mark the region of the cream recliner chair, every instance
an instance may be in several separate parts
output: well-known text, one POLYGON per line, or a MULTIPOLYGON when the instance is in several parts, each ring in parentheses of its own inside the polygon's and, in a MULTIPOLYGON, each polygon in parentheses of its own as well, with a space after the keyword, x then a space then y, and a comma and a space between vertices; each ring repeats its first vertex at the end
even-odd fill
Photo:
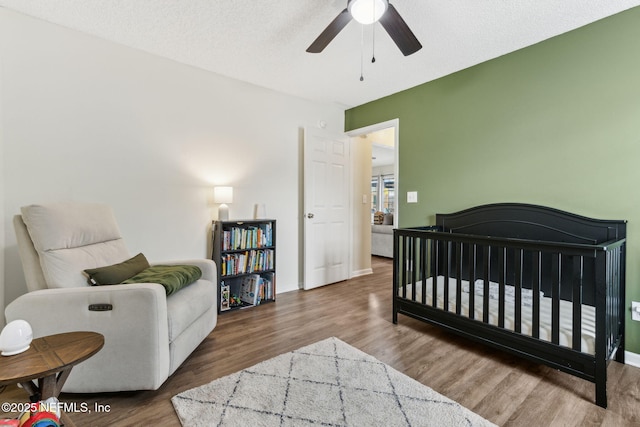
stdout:
POLYGON ((202 278, 167 297, 164 286, 153 283, 95 286, 89 286, 83 270, 116 264, 131 258, 125 246, 111 209, 103 204, 60 203, 22 207, 21 214, 13 217, 20 255, 29 292, 19 297, 7 306, 5 312, 7 322, 22 318, 31 324, 35 337, 71 331, 94 331, 105 335, 103 350, 74 368, 64 386, 63 392, 84 393, 137 390, 156 390, 175 371, 215 327, 217 319, 216 269, 212 260, 165 261, 161 264, 184 264, 197 265, 202 271, 202 278), (109 304, 113 309, 105 311, 92 311, 89 305, 109 304))

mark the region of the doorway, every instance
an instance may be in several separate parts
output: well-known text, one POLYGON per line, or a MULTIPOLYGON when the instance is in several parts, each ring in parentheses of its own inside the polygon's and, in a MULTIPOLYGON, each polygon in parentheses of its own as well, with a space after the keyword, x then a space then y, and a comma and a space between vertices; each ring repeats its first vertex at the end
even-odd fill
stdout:
MULTIPOLYGON (((305 129, 304 140, 304 187, 303 203, 304 239, 301 261, 302 278, 300 288, 310 289, 343 280, 342 276, 334 275, 333 271, 343 271, 350 278, 372 273, 371 263, 372 211, 372 193, 371 180, 373 172, 373 143, 366 143, 367 135, 383 131, 391 134, 393 149, 383 148, 387 153, 392 152, 393 161, 394 192, 397 193, 398 180, 399 120, 395 119, 348 132, 341 135, 330 135, 318 129, 305 129), (320 194, 331 194, 334 199, 338 194, 346 196, 344 209, 348 214, 347 221, 344 226, 345 247, 331 250, 314 243, 314 237, 327 237, 341 235, 339 231, 334 232, 323 227, 321 209, 325 203, 310 205, 309 202, 317 199, 307 187, 309 183, 318 182, 318 177, 330 176, 334 180, 340 177, 347 178, 343 186, 332 181, 327 184, 332 189, 320 194), (307 154, 323 151, 335 157, 335 153, 343 153, 344 167, 339 167, 347 174, 337 173, 335 165, 342 162, 331 161, 331 167, 324 161, 316 161, 314 166, 307 164, 307 154), (347 144, 340 149, 343 136, 347 144), (325 173, 330 169, 334 171, 330 174, 325 173), (313 232, 312 228, 316 228, 320 232, 313 232)), ((393 224, 398 224, 398 197, 387 198, 387 209, 393 212, 393 224)), ((342 206, 334 201, 331 206, 342 206)), ((330 243, 334 249, 336 242, 330 243)), ((392 144, 375 144, 388 146, 392 144)))
POLYGON ((371 273, 372 243, 378 248, 382 237, 384 255, 391 258, 393 241, 392 229, 398 225, 398 181, 399 120, 395 119, 347 132, 351 140, 352 154, 351 211, 352 234, 351 239, 351 278, 371 273), (383 227, 374 226, 374 215, 378 211, 388 225, 383 227), (380 228, 388 228, 388 234, 383 237, 378 234, 380 228))

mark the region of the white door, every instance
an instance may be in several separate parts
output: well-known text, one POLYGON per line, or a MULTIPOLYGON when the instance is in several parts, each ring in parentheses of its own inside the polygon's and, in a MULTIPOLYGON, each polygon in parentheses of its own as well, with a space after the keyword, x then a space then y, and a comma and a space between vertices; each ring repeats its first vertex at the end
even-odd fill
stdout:
POLYGON ((304 289, 310 289, 348 279, 349 251, 349 192, 350 188, 349 171, 349 139, 344 135, 331 134, 321 129, 306 128, 304 136, 304 289))

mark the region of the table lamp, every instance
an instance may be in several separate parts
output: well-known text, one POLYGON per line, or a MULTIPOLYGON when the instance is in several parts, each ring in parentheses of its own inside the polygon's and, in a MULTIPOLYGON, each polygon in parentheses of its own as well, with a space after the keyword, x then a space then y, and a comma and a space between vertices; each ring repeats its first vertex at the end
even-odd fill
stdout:
POLYGON ((15 320, 8 323, 2 330, 0 334, 0 348, 2 356, 9 356, 21 353, 29 349, 33 336, 32 328, 29 323, 24 320, 15 320))
POLYGON ((218 211, 218 220, 225 221, 229 219, 229 209, 227 203, 233 203, 233 188, 229 186, 215 186, 214 189, 214 203, 220 204, 218 211))

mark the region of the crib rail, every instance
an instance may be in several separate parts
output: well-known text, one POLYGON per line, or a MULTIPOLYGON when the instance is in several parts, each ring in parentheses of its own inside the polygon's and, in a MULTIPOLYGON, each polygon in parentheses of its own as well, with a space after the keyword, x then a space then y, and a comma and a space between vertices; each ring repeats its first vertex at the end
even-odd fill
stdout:
MULTIPOLYGON (((596 354, 607 360, 624 338, 624 258, 625 238, 600 244, 584 244, 551 242, 472 235, 444 232, 438 226, 394 230, 394 323, 398 312, 403 312, 400 302, 407 301, 425 308, 427 313, 442 312, 489 325, 490 283, 498 283, 497 305, 497 328, 504 328, 506 307, 510 304, 514 314, 512 333, 522 334, 522 306, 524 292, 531 294, 531 331, 527 338, 540 339, 540 316, 541 294, 551 298, 551 334, 549 343, 560 346, 560 322, 561 300, 571 303, 571 341, 567 347, 576 352, 582 352, 583 309, 585 305, 595 307, 596 319, 596 354), (474 310, 463 311, 461 297, 463 281, 468 282, 469 306, 474 307, 479 297, 483 308, 481 320, 475 318, 474 310), (437 307, 437 276, 456 279, 454 285, 444 280, 443 307, 437 307), (513 286, 513 299, 506 300, 507 286, 513 286), (449 294, 455 292, 455 303, 449 304, 449 294), (476 293, 477 286, 483 288, 476 293)), ((435 315, 438 323, 447 323, 435 315)), ((591 375, 582 373, 583 378, 591 375)))

